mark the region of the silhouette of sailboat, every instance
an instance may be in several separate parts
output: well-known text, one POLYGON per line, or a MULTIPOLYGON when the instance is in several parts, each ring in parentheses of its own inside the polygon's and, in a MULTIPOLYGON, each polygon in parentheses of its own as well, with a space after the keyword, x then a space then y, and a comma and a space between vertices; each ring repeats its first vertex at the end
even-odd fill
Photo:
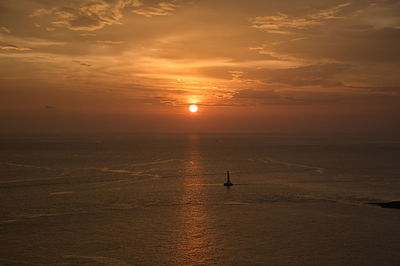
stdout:
POLYGON ((228 186, 229 187, 233 185, 230 180, 229 170, 228 172, 227 170, 227 182, 223 184, 225 185, 223 186, 228 186))

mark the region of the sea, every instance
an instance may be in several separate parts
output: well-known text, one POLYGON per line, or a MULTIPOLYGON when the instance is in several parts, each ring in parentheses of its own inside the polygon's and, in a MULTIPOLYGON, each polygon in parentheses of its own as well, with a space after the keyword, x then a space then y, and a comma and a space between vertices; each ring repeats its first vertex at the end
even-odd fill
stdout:
POLYGON ((116 134, 112 135, 0 136, 0 265, 400 265, 400 210, 380 207, 371 203, 400 200, 400 140, 290 136, 275 134, 116 134), (225 187, 226 173, 229 169, 233 187, 225 187))

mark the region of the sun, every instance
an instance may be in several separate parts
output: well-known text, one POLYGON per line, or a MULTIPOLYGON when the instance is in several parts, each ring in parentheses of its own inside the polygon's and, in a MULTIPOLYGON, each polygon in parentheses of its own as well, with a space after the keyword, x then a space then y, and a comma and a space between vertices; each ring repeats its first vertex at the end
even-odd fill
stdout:
POLYGON ((190 105, 189 108, 190 112, 194 113, 198 111, 198 106, 196 105, 190 105))

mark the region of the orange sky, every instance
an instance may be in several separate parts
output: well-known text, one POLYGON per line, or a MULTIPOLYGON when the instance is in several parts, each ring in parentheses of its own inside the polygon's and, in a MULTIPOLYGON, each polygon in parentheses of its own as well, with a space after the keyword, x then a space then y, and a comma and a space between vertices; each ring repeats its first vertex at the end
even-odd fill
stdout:
POLYGON ((400 72, 400 2, 388 0, 373 1, 249 0, 172 0, 166 1, 144 0, 1 0, 0 6, 0 133, 21 132, 106 132, 110 131, 133 132, 344 132, 400 132, 400 72), (193 103, 199 104, 200 111, 191 115, 186 108, 193 103))

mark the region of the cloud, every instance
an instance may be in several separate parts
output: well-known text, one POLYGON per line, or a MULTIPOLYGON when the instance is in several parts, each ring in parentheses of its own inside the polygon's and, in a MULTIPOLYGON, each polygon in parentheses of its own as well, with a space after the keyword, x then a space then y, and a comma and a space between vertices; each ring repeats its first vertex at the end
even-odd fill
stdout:
POLYGON ((39 17, 45 15, 51 14, 53 10, 54 9, 49 10, 49 9, 42 8, 38 8, 34 10, 30 15, 30 17, 39 17))
POLYGON ((12 50, 17 51, 29 51, 33 49, 25 47, 20 47, 13 45, 0 45, 0 50, 4 50, 8 51, 12 50))
POLYGON ((125 42, 123 41, 119 41, 103 40, 97 40, 96 42, 98 43, 110 45, 117 45, 122 44, 125 42))
POLYGON ((104 26, 109 25, 117 24, 122 17, 124 9, 128 7, 137 7, 143 4, 137 0, 87 0, 82 2, 79 6, 72 6, 74 5, 67 6, 55 7, 48 9, 41 8, 37 9, 30 15, 32 18, 44 16, 51 16, 52 20, 51 23, 52 27, 67 28, 71 30, 82 31, 92 31, 102 29, 104 26))
POLYGON ((234 99, 246 99, 257 100, 273 99, 275 100, 281 98, 274 90, 266 89, 244 89, 235 93, 233 96, 234 99))
POLYGON ((266 87, 265 88, 253 89, 244 89, 237 91, 229 101, 229 104, 233 106, 245 106, 285 104, 286 105, 309 103, 316 103, 321 102, 332 101, 336 100, 336 97, 330 97, 330 95, 318 92, 305 91, 277 90, 266 87))
POLYGON ((322 24, 328 20, 344 18, 339 15, 340 11, 344 8, 351 5, 351 3, 344 3, 328 9, 320 10, 317 12, 308 15, 304 17, 291 17, 284 13, 278 12, 277 15, 271 16, 266 16, 256 17, 250 20, 253 28, 264 30, 271 33, 288 34, 295 30, 300 30, 309 28, 313 26, 322 24))
MULTIPOLYGON (((386 67, 382 65, 376 66, 384 63, 397 64, 400 55, 398 47, 400 24, 400 1, 380 1, 373 4, 362 2, 355 2, 351 6, 347 3, 317 12, 310 12, 304 16, 292 17, 288 15, 275 16, 276 23, 253 24, 253 26, 263 26, 267 32, 284 33, 298 33, 294 35, 277 34, 269 36, 268 41, 263 41, 253 45, 250 49, 260 54, 265 54, 290 61, 301 61, 311 65, 328 63, 359 64, 365 67, 381 69, 386 67), (331 19, 335 19, 335 23, 328 23, 331 19), (278 21, 279 16, 282 21, 281 25, 278 21)), ((351 73, 360 73, 355 67, 351 73)), ((374 77, 373 70, 368 76, 370 78, 374 77)))
MULTIPOLYGON (((34 37, 21 37, 10 34, 5 35, 1 35, 2 40, 0 42, 0 50, 17 51, 29 51, 33 50, 36 52, 42 51, 51 47, 55 48, 63 46, 67 43, 64 42, 34 37)), ((18 56, 15 52, 13 55, 18 56)), ((11 55, 10 53, 5 56, 11 55)), ((1 55, 5 55, 4 53, 1 55)))
POLYGON ((332 99, 360 93, 370 94, 383 91, 389 95, 394 94, 399 81, 397 72, 400 53, 398 48, 399 34, 399 5, 392 1, 377 1, 377 5, 369 5, 365 0, 337 5, 350 0, 324 2, 302 1, 293 1, 291 6, 281 1, 210 1, 150 0, 137 1, 107 0, 28 0, 43 9, 31 10, 32 4, 21 7, 16 15, 8 14, 9 20, 0 24, 1 37, 0 52, 3 78, 16 77, 30 86, 34 82, 39 87, 43 79, 57 87, 66 87, 72 90, 95 91, 105 95, 114 94, 122 98, 139 99, 147 103, 168 103, 177 105, 186 104, 193 99, 207 105, 249 105, 263 103, 292 103, 325 100, 332 94, 332 99), (278 34, 265 35, 265 31, 279 33, 301 33, 292 35, 278 34), (13 34, 7 34, 2 25, 10 27, 13 34), (30 19, 25 16, 33 11, 30 19), (250 25, 248 18, 253 18, 250 25))
POLYGON ((349 2, 347 3, 340 4, 334 7, 329 9, 321 10, 320 11, 310 15, 309 16, 310 19, 319 20, 338 19, 344 18, 342 17, 344 16, 339 16, 338 14, 342 9, 351 5, 353 3, 349 2))
POLYGON ((311 65, 294 68, 270 70, 269 72, 270 76, 268 80, 276 83, 288 85, 291 87, 314 87, 329 88, 341 86, 343 85, 340 77, 344 73, 349 70, 350 65, 340 64, 336 64, 332 63, 330 64, 323 64, 311 65))
POLYGON ((396 95, 400 95, 400 86, 347 86, 347 88, 354 89, 359 89, 374 92, 383 94, 396 95))
POLYGON ((90 67, 91 65, 87 63, 82 62, 78 60, 73 60, 72 62, 76 63, 82 66, 90 67))
POLYGON ((10 33, 10 31, 7 27, 3 26, 0 26, 0 32, 10 33))
POLYGON ((172 15, 175 10, 177 6, 175 4, 167 2, 161 2, 154 6, 143 7, 138 9, 132 10, 133 13, 140 15, 142 15, 149 18, 155 16, 167 16, 172 15))
POLYGON ((366 8, 359 10, 354 14, 352 18, 352 22, 358 26, 358 31, 364 31, 372 29, 370 28, 377 30, 381 29, 390 28, 400 30, 400 4, 397 0, 397 2, 377 3, 373 3, 369 4, 366 8))
POLYGON ((78 35, 81 35, 79 36, 86 37, 93 37, 97 35, 93 33, 82 33, 78 35))

